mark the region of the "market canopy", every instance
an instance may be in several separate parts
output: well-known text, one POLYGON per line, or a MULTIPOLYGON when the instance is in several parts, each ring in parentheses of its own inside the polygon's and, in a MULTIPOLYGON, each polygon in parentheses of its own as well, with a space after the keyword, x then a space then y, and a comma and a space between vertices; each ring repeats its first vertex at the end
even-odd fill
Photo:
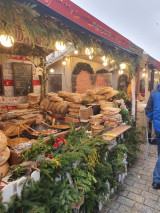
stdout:
POLYGON ((37 0, 58 13, 75 23, 82 27, 87 31, 90 33, 92 32, 94 36, 98 38, 103 40, 104 39, 108 41, 115 46, 128 50, 140 56, 142 55, 143 50, 139 47, 123 36, 93 16, 75 4, 69 0, 60 0, 62 1, 56 0, 37 0))

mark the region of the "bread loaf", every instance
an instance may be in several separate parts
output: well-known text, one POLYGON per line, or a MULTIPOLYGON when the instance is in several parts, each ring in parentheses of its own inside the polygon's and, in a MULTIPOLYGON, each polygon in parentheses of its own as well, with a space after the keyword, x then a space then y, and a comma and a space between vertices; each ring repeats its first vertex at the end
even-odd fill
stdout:
POLYGON ((4 164, 0 166, 0 177, 5 177, 5 176, 9 170, 9 166, 8 162, 5 162, 4 164))
POLYGON ((50 101, 46 98, 42 100, 40 104, 40 109, 43 110, 47 111, 50 101))
POLYGON ((70 112, 79 112, 79 109, 75 108, 73 108, 69 107, 68 110, 70 112))

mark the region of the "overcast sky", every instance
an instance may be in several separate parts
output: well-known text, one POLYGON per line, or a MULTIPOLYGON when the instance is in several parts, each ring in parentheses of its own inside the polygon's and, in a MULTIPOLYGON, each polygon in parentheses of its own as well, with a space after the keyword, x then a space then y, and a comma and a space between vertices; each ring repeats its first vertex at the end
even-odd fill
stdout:
POLYGON ((160 61, 160 0, 71 0, 75 3, 109 26, 110 27, 118 32, 124 36, 143 49, 150 55, 154 58, 160 61))

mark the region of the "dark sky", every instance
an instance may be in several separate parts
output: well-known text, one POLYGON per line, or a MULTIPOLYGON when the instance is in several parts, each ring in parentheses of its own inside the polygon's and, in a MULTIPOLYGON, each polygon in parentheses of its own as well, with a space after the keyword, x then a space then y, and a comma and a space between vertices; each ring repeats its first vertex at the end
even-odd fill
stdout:
POLYGON ((107 25, 121 34, 143 49, 150 55, 156 59, 160 61, 160 0, 103 0, 72 0, 72 1, 103 22, 107 25))

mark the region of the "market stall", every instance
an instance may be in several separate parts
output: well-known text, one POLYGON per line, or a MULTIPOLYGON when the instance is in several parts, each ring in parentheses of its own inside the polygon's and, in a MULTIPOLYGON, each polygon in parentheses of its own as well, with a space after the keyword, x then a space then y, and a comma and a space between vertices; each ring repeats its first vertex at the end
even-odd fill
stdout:
MULTIPOLYGON (((119 34, 115 34, 119 37, 118 44, 114 38, 107 38, 90 32, 76 23, 68 21, 64 16, 36 1, 36 5, 33 5, 33 0, 20 2, 8 0, 7 2, 3 0, 0 4, 1 19, 6 21, 0 29, 0 33, 4 35, 5 41, 10 41, 10 48, 6 49, 0 38, 1 67, 0 72, 3 85, 0 89, 1 94, 0 99, 1 114, 0 119, 0 127, 3 131, 0 138, 0 147, 3 152, 3 156, 0 155, 0 173, 3 178, 1 182, 2 196, 0 204, 5 211, 12 209, 12 212, 22 212, 25 205, 25 211, 33 211, 38 208, 42 212, 68 212, 81 209, 89 213, 93 209, 100 209, 111 193, 119 187, 119 182, 123 182, 123 178, 127 173, 127 160, 130 164, 134 161, 140 143, 139 134, 131 117, 131 107, 135 110, 134 104, 131 106, 130 97, 126 94, 129 78, 133 79, 132 90, 132 100, 134 100, 135 71, 139 65, 139 60, 142 50, 119 34), (50 123, 44 121, 43 125, 47 126, 44 131, 37 131, 30 126, 40 111, 48 115, 50 123), (28 132, 29 139, 21 136, 24 130, 28 132), (11 20, 6 16, 8 7, 10 8, 11 20), (3 202, 13 200, 6 208, 3 202), (126 45, 120 43, 125 40, 126 45), (6 158, 2 161, 4 154, 6 158)), ((57 3, 64 7, 62 0, 57 3)), ((114 35, 114 31, 107 28, 114 35)))

